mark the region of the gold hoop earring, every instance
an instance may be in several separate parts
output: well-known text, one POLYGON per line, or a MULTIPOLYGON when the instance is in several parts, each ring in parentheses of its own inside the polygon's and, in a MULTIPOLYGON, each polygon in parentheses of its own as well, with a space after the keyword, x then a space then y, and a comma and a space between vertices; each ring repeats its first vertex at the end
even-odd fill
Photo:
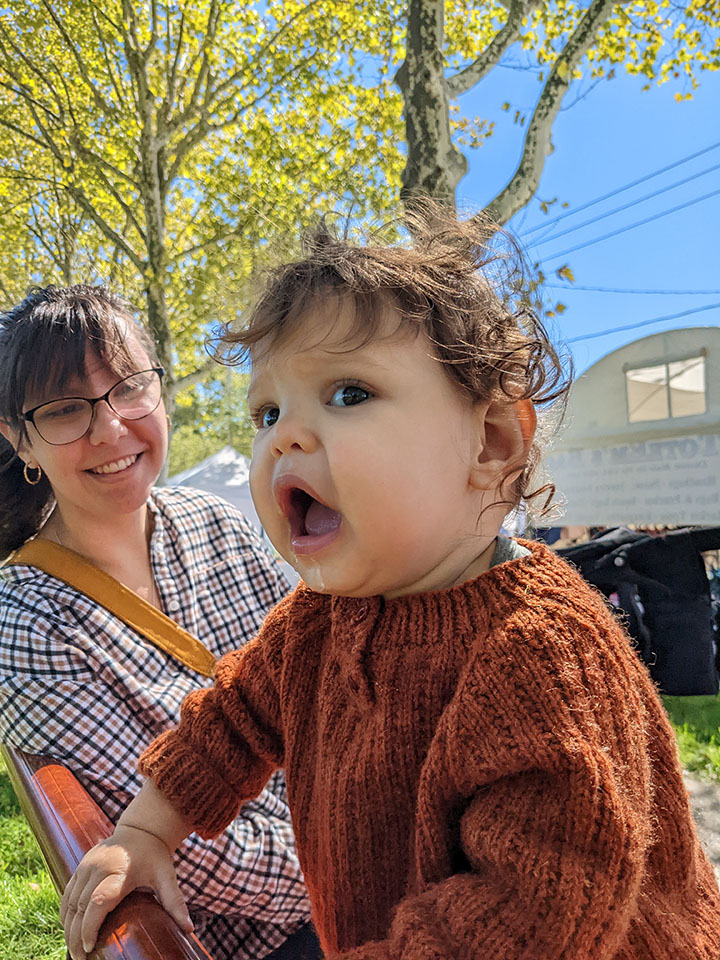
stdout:
POLYGON ((169 414, 166 414, 167 428, 169 433, 170 431, 171 433, 172 426, 172 422, 169 414))
POLYGON ((41 480, 43 473, 39 465, 32 467, 27 463, 25 463, 23 473, 25 481, 30 485, 37 485, 41 480), (36 477, 32 478, 29 474, 29 470, 33 470, 33 469, 37 471, 36 477))

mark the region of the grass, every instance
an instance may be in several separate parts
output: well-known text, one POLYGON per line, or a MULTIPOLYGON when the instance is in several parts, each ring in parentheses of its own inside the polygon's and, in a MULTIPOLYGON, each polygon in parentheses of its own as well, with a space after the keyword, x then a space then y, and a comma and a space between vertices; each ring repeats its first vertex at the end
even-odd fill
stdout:
POLYGON ((705 778, 720 781, 720 696, 674 697, 666 696, 663 700, 676 732, 681 761, 686 769, 697 773, 705 778))
POLYGON ((2 960, 63 960, 66 956, 58 913, 58 898, 45 867, 35 840, 21 813, 4 766, 0 759, 0 943, 2 947, 2 960))
MULTIPOLYGON (((21 813, 4 767, 0 759, 0 943, 3 947, 2 960, 64 960, 65 954, 61 928, 58 917, 58 900, 33 837, 21 813)), ((720 781, 720 697, 664 697, 663 701, 676 731, 683 766, 704 777, 720 781)))

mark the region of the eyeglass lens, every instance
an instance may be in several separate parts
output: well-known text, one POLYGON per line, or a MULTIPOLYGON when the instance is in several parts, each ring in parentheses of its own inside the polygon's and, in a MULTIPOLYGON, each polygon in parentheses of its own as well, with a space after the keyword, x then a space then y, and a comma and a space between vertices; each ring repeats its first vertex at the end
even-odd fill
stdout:
MULTIPOLYGON (((64 398, 45 404, 34 413, 34 424, 41 437, 49 443, 58 444, 70 443, 84 435, 90 427, 93 415, 93 403, 89 400, 78 398, 64 398)), ((136 373, 118 382, 109 393, 107 399, 111 408, 123 419, 137 420, 149 415, 157 408, 161 397, 161 378, 155 370, 136 373)))

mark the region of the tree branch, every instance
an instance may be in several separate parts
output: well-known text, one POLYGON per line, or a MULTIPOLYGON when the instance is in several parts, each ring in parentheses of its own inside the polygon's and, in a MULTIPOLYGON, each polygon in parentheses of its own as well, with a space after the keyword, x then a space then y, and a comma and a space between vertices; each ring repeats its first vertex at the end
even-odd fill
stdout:
MULTIPOLYGON (((10 67, 12 59, 4 48, 4 42, 8 43, 16 56, 23 62, 30 72, 36 76, 41 85, 47 86, 47 74, 38 68, 9 34, 0 20, 3 39, 0 43, 0 48, 4 56, 3 70, 16 83, 27 91, 27 96, 31 96, 27 86, 10 67)), ((62 104, 57 95, 53 85, 49 84, 50 93, 55 99, 58 111, 62 114, 62 104)), ((52 110, 45 105, 38 103, 44 111, 53 114, 52 110)), ((54 118, 59 119, 59 116, 54 118)))
MULTIPOLYGON (((57 266, 61 266, 61 254, 59 250, 54 248, 48 241, 46 237, 47 230, 43 230, 39 222, 37 211, 32 207, 32 216, 36 226, 34 228, 30 222, 27 222, 27 229, 35 238, 40 247, 46 251, 51 261, 57 266)), ((54 237, 54 233, 49 235, 54 237)))
MULTIPOLYGON (((169 71, 166 65, 166 74, 167 90, 166 97, 158 113, 165 128, 177 96, 177 81, 179 60, 184 39, 185 23, 185 11, 183 7, 181 14, 177 34, 177 39, 174 46, 174 53, 169 71)), ((167 24, 167 39, 166 48, 169 54, 171 47, 171 24, 168 11, 167 24)))
POLYGON ((94 206, 88 199, 83 192, 72 184, 68 184, 65 188, 79 206, 106 237, 125 253, 141 275, 143 275, 146 265, 124 238, 111 227, 106 222, 97 212, 94 206))
POLYGON ((145 234, 130 205, 126 202, 112 182, 106 175, 103 168, 107 168, 119 177, 128 180, 133 186, 138 187, 127 176, 95 153, 79 143, 75 143, 74 147, 79 156, 85 159, 94 166, 96 175, 102 182, 105 188, 125 214, 128 223, 132 225, 144 243, 146 239, 145 234))
POLYGON ((13 123, 0 118, 0 127, 3 127, 15 133, 23 138, 32 142, 44 150, 47 149, 47 145, 44 140, 40 139, 13 123))
POLYGON ((454 75, 447 78, 447 88, 449 97, 453 98, 466 92, 478 83, 492 68, 498 64, 509 47, 516 42, 519 37, 523 19, 536 3, 528 0, 511 0, 508 9, 508 17, 504 25, 484 51, 478 56, 476 60, 454 75))
POLYGON ((28 203, 32 206, 35 200, 41 197, 51 189, 49 187, 32 194, 22 197, 10 206, 0 210, 0 220, 5 217, 17 208, 23 206, 28 203))
POLYGON ((51 120, 57 122, 61 119, 59 115, 54 113, 48 106, 35 98, 25 84, 15 78, 16 87, 0 80, 0 88, 6 90, 25 101, 28 105, 32 105, 42 111, 49 116, 51 120))
POLYGON ((205 240, 198 243, 179 252, 169 259, 169 263, 177 263, 186 257, 222 243, 225 240, 231 237, 240 235, 246 223, 236 224, 233 228, 224 230, 205 240))
POLYGON ((208 93, 212 79, 210 73, 210 58, 209 53, 215 40, 220 13, 217 0, 212 0, 208 15, 207 27, 204 33, 202 45, 184 72, 185 76, 178 90, 178 102, 185 85, 185 79, 194 70, 198 57, 201 62, 186 105, 170 123, 168 112, 165 130, 166 136, 166 141, 176 132, 188 123, 191 119, 200 115, 203 106, 207 103, 208 93), (205 88, 202 107, 200 103, 200 91, 205 88))
POLYGON ((118 117, 118 110, 106 101, 90 78, 83 58, 76 48, 61 19, 47 0, 42 0, 42 4, 50 18, 51 18, 73 58, 84 83, 90 93, 97 108, 107 116, 112 117, 118 117))
MULTIPOLYGON (((106 42, 98 18, 98 13, 93 2, 91 4, 91 11, 96 35, 98 39, 105 64, 106 70, 109 77, 118 102, 123 104, 126 94, 122 87, 122 81, 121 74, 116 78, 111 59, 109 55, 106 42)), ((113 22, 109 22, 114 26, 113 22)))
POLYGON ((615 0, 593 0, 554 64, 535 107, 524 140, 522 156, 514 174, 505 188, 485 208, 498 223, 505 223, 519 210, 529 202, 537 189, 547 156, 552 149, 551 142, 552 128, 563 99, 572 81, 572 74, 596 39, 598 31, 613 8, 628 4, 629 0, 620 4, 615 0))
POLYGON ((121 26, 111 18, 102 4, 99 5, 95 0, 86 0, 90 5, 103 19, 107 21, 115 32, 120 36, 121 30, 121 26))
POLYGON ((203 379, 218 366, 217 362, 209 358, 203 365, 193 372, 178 379, 172 384, 171 391, 171 395, 174 396, 181 391, 188 388, 203 379))

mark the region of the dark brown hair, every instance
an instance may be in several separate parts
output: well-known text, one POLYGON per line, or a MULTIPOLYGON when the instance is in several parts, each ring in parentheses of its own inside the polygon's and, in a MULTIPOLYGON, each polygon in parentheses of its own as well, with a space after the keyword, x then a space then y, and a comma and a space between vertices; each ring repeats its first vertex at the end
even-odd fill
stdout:
MULTIPOLYGON (((356 243, 337 235, 324 221, 303 240, 303 257, 270 270, 263 289, 241 329, 225 327, 219 343, 226 362, 246 361, 260 344, 265 350, 292 334, 311 310, 317 315, 332 296, 350 313, 352 327, 342 343, 349 348, 373 339, 387 316, 399 317, 399 324, 425 333, 452 381, 472 402, 529 400, 535 405, 562 407, 570 385, 570 363, 559 356, 531 304, 523 257, 511 236, 481 217, 461 221, 454 212, 430 201, 417 202, 405 221, 407 243, 387 243, 378 234, 365 243, 356 243)), ((509 495, 508 506, 547 492, 546 507, 554 491, 549 484, 531 492, 532 480, 540 459, 540 443, 536 439, 530 448, 523 472, 509 495)))
MULTIPOLYGON (((34 288, 20 304, 0 314, 0 419, 17 432, 19 438, 27 438, 27 426, 22 416, 28 394, 50 398, 61 395, 70 377, 84 371, 86 352, 89 347, 121 378, 135 368, 127 345, 132 334, 149 355, 152 364, 157 363, 155 347, 147 333, 135 320, 132 309, 126 301, 101 286, 76 285, 68 288, 53 287, 34 288)), ((52 488, 45 476, 33 487, 23 479, 23 463, 10 443, 0 436, 0 560, 38 531, 53 502, 52 488)))

